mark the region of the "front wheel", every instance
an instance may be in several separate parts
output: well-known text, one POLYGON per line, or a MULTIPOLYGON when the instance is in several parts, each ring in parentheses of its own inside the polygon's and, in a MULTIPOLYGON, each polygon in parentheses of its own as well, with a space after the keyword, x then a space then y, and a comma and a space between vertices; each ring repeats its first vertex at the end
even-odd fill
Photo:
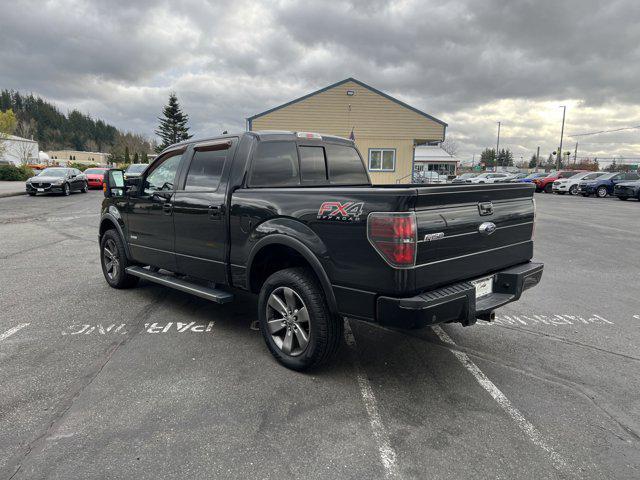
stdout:
POLYGON ((122 240, 116 230, 112 229, 106 232, 102 237, 100 243, 100 250, 101 264, 104 276, 107 282, 111 287, 121 289, 134 287, 138 282, 139 278, 126 273, 126 269, 129 265, 122 240))
POLYGON ((604 187, 599 187, 596 192, 596 195, 600 198, 605 198, 608 194, 607 188, 603 186, 604 187))
POLYGON ((343 322, 339 317, 331 313, 326 301, 324 292, 313 275, 305 268, 289 268, 274 273, 265 281, 260 292, 258 303, 258 313, 261 332, 272 355, 287 368, 300 371, 315 367, 329 360, 335 353, 339 347, 343 332, 343 322))
POLYGON ((69 196, 70 194, 70 187, 68 183, 65 183, 63 189, 63 195, 65 196, 69 196))
POLYGON ((569 194, 574 196, 578 194, 577 185, 572 185, 569 190, 569 194))
POLYGON ((544 192, 549 194, 552 193, 552 188, 553 188, 551 184, 547 184, 544 189, 544 192))
POLYGON ((88 184, 86 181, 83 185, 83 186, 81 190, 82 193, 87 193, 88 191, 88 184))

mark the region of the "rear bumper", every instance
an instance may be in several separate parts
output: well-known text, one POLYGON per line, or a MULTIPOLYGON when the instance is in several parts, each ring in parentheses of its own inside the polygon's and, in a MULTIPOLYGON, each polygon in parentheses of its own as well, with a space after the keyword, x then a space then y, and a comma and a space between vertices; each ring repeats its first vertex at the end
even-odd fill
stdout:
POLYGON ((543 264, 528 262, 493 274, 493 284, 492 293, 476 299, 475 285, 468 281, 450 285, 433 291, 427 292, 408 298, 378 297, 376 308, 376 321, 382 325, 399 328, 412 329, 447 322, 459 322, 466 326, 474 324, 478 318, 488 318, 495 309, 508 303, 518 300, 524 291, 538 284, 542 276, 543 264))

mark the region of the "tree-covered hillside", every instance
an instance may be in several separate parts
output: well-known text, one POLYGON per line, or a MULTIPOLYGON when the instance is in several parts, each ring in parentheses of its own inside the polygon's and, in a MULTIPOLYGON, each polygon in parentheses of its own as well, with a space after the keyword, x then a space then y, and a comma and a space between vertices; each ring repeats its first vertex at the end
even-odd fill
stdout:
POLYGON ((13 110, 17 120, 17 124, 14 134, 26 138, 32 138, 38 141, 41 150, 53 150, 68 149, 84 151, 100 151, 112 154, 112 161, 121 162, 130 159, 146 159, 146 155, 153 151, 153 147, 147 139, 140 135, 127 132, 121 132, 117 128, 102 121, 94 119, 90 116, 74 110, 65 115, 54 105, 41 98, 31 94, 25 95, 16 91, 2 90, 0 94, 0 111, 13 110))

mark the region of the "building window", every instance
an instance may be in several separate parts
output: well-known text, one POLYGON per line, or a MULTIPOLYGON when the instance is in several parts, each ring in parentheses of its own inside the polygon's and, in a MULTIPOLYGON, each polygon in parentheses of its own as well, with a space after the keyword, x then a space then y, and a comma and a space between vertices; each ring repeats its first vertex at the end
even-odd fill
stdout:
POLYGON ((395 149, 369 149, 369 171, 395 171, 396 155, 395 149))

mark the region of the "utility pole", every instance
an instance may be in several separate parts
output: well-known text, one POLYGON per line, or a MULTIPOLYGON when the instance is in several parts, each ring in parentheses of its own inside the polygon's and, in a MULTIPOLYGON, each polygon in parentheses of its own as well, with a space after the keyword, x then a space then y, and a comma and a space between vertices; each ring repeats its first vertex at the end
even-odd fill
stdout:
POLYGON ((578 143, 576 140, 576 143, 574 153, 574 164, 576 164, 577 160, 577 155, 578 143))
POLYGON ((564 109, 563 110, 562 126, 561 131, 560 144, 558 153, 556 157, 556 163, 557 161, 556 169, 560 171, 561 165, 562 152, 563 138, 564 126, 565 122, 566 106, 562 105, 564 106, 559 106, 564 109))
POLYGON ((537 149, 536 159, 535 166, 535 171, 537 174, 539 166, 539 162, 540 146, 538 146, 537 149))
POLYGON ((501 122, 499 121, 496 123, 498 124, 497 139, 496 149, 495 156, 496 169, 497 171, 498 161, 499 148, 500 134, 501 122))

